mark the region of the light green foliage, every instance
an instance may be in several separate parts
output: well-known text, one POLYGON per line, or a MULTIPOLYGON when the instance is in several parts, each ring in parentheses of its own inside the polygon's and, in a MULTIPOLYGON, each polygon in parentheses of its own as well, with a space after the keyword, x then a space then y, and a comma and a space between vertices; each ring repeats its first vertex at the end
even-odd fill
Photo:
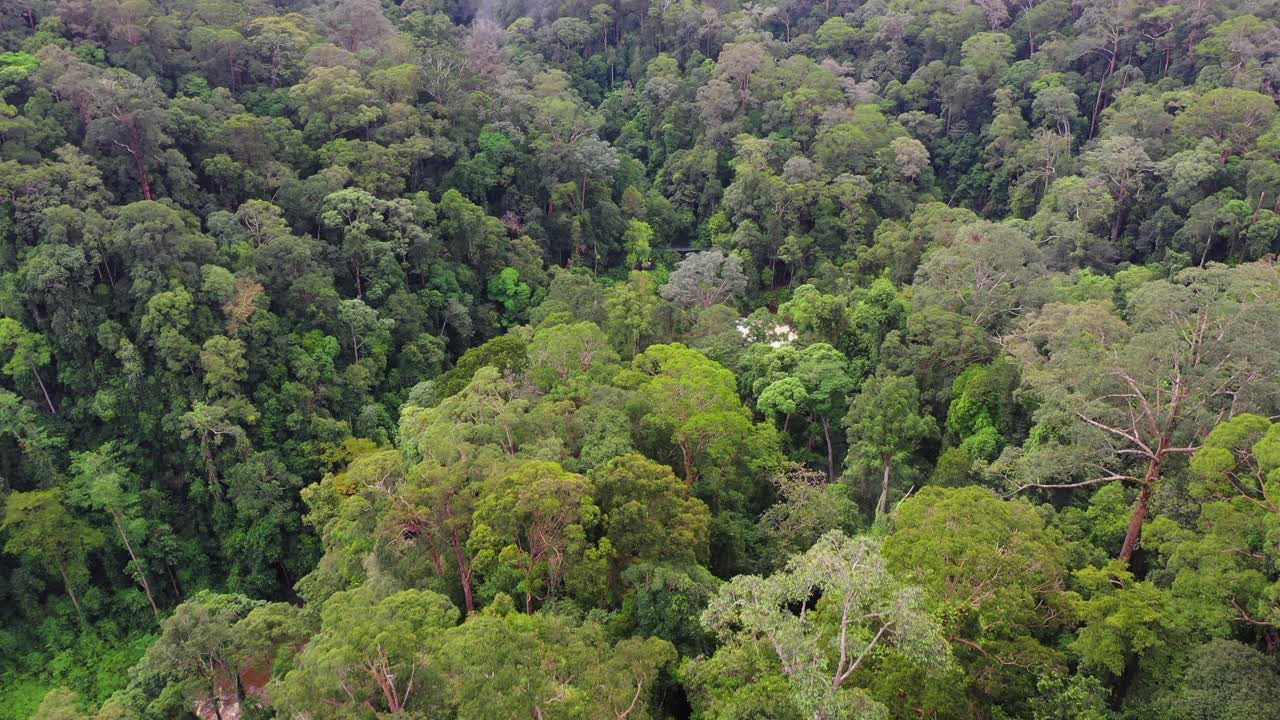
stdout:
POLYGON ((623 239, 624 246, 626 250, 626 266, 631 269, 639 267, 643 268, 650 263, 652 254, 652 242, 654 235, 652 228, 645 222, 633 219, 629 221, 623 239))
POLYGON ((44 396, 50 412, 56 412, 40 374, 40 368, 49 364, 51 360, 51 354, 46 340, 39 334, 28 331, 12 318, 0 318, 0 348, 8 358, 0 370, 7 375, 25 380, 34 379, 44 396))
POLYGON ((757 408, 767 416, 775 418, 787 418, 805 405, 808 400, 808 393, 803 383, 795 377, 785 377, 770 384, 761 392, 757 400, 757 408))
MULTIPOLYGON (((974 613, 981 619, 978 625, 998 628, 1003 625, 1030 627, 1054 611, 1052 606, 1062 600, 1064 573, 1061 541, 1028 503, 1002 501, 988 490, 976 487, 949 489, 927 487, 901 504, 894 514, 894 530, 885 543, 884 553, 890 568, 926 590, 951 612, 974 613)), ((962 624, 966 621, 958 616, 954 621, 962 624)))
POLYGON ((501 610, 480 616, 445 634, 438 662, 447 675, 447 687, 458 719, 479 720, 497 715, 505 717, 584 718, 588 720, 605 720, 629 711, 627 717, 650 718, 656 709, 652 694, 659 671, 675 660, 674 648, 665 640, 630 638, 612 645, 600 625, 590 622, 576 626, 560 616, 542 614, 529 616, 501 610))
POLYGON ((325 601, 318 634, 310 638, 305 649, 294 661, 295 667, 273 685, 278 706, 286 712, 311 713, 321 710, 325 717, 340 718, 367 711, 394 713, 430 711, 440 700, 438 670, 425 661, 424 651, 447 629, 457 624, 458 611, 446 597, 428 591, 406 590, 380 597, 375 587, 369 585, 335 594, 325 601))
POLYGON ((1044 301, 1044 262, 1041 250, 1021 231, 1012 226, 978 223, 961 227, 950 244, 926 255, 916 275, 915 298, 921 305, 936 305, 971 318, 975 324, 992 331, 1005 327, 1030 307, 1044 301))
POLYGON ((1107 720, 1112 716, 1106 705, 1107 692, 1102 683, 1095 677, 1077 674, 1066 676, 1056 675, 1041 676, 1037 683, 1038 697, 1032 699, 1033 720, 1107 720))
POLYGON ((920 606, 920 590, 898 584, 887 570, 877 542, 864 538, 851 539, 832 531, 803 554, 792 557, 785 569, 766 578, 741 575, 720 589, 703 615, 703 623, 724 645, 713 657, 690 662, 683 671, 693 685, 695 706, 709 717, 734 717, 719 713, 744 700, 739 693, 752 693, 752 683, 743 683, 740 664, 760 651, 764 671, 771 687, 802 716, 829 717, 873 717, 870 713, 883 712, 852 680, 872 655, 887 652, 943 667, 951 660, 940 627, 920 606))
POLYGON ((633 357, 641 348, 645 339, 652 336, 656 328, 655 314, 660 303, 652 273, 631 272, 627 283, 618 283, 609 289, 606 301, 608 318, 605 327, 615 350, 625 357, 633 357))
POLYGON ((502 306, 504 314, 503 323, 507 325, 514 324, 517 320, 528 308, 531 292, 527 283, 521 282, 518 270, 508 267, 490 278, 488 285, 488 296, 502 306))
POLYGON ((749 413, 738 398, 733 373, 698 352, 678 344, 651 346, 634 359, 632 368, 619 377, 624 384, 635 387, 650 405, 643 422, 667 436, 679 452, 678 460, 686 482, 691 486, 695 484, 707 465, 722 465, 743 450, 743 439, 755 431, 749 413))
POLYGON ((81 709, 79 700, 75 693, 65 688, 54 688, 47 693, 32 716, 32 720, 83 720, 87 717, 81 709))
POLYGON ((346 131, 370 124, 383 114, 376 101, 376 94, 362 79, 359 74, 347 67, 320 67, 312 69, 304 80, 290 90, 289 96, 307 133, 315 138, 332 138, 346 131))
POLYGON ((1010 37, 1003 33, 988 32, 974 34, 964 41, 961 50, 964 65, 970 67, 984 80, 995 78, 1002 75, 1014 53, 1013 43, 1010 37))
POLYGON ((1065 555, 1061 536, 1047 527, 1029 503, 1003 501, 983 487, 951 489, 927 487, 901 503, 893 514, 893 533, 885 540, 884 555, 891 572, 926 591, 926 606, 936 614, 979 692, 1001 700, 1013 700, 1033 692, 1031 672, 1061 667, 1064 658, 1041 640, 1041 629, 1063 624, 1070 611, 1070 597, 1066 591, 1065 555))
POLYGON ((1240 497, 1261 501, 1261 509, 1274 513, 1280 513, 1280 435, 1280 429, 1268 419, 1252 414, 1242 414, 1214 428, 1205 439, 1203 446, 1192 458, 1191 468, 1201 481, 1193 487, 1193 494, 1202 499, 1229 500, 1240 497))
POLYGON ((94 452, 78 453, 73 456, 72 469, 74 473, 71 486, 73 498, 77 504, 108 513, 117 536, 130 558, 126 571, 141 584, 158 619, 158 609, 148 576, 147 562, 141 555, 141 546, 135 547, 139 538, 145 536, 148 529, 146 520, 141 517, 139 482, 120 461, 114 448, 109 442, 94 452))
POLYGON ((1191 104, 1175 119, 1175 127, 1195 137, 1203 137, 1224 143, 1228 151, 1241 152, 1268 127, 1276 111, 1275 101, 1269 97, 1253 91, 1235 88, 1216 88, 1194 98, 1191 104))
POLYGON ((1148 581, 1138 581, 1116 560, 1104 568, 1088 567, 1076 571, 1075 578, 1083 596, 1076 604, 1076 613, 1085 624, 1069 648, 1080 657, 1083 667, 1117 676, 1140 656, 1177 640, 1182 629, 1171 611, 1169 594, 1148 581))
POLYGON ((1170 589, 1185 605, 1185 613, 1205 632, 1222 636, 1235 627, 1250 627, 1280 619, 1274 600, 1280 578, 1277 569, 1276 538, 1280 532, 1280 507, 1276 503, 1276 482, 1280 466, 1280 432, 1270 420, 1247 412, 1215 427, 1190 461, 1194 479, 1189 489, 1192 496, 1201 503, 1193 532, 1169 522, 1152 523, 1151 532, 1172 578, 1170 589))
POLYGON ((955 379, 952 389, 952 400, 946 416, 946 429, 960 441, 960 446, 973 458, 988 460, 995 458, 1016 429, 1015 407, 1013 395, 1020 381, 1018 369, 1004 358, 999 358, 991 364, 973 366, 955 379))
POLYGON ((593 323, 583 322, 543 326, 538 329, 529 345, 530 371, 549 386, 583 375, 601 376, 616 369, 618 358, 603 331, 593 323))
POLYGON ((5 514, 0 526, 7 538, 4 547, 6 553, 30 557, 42 565, 51 574, 60 577, 78 615, 84 620, 76 589, 89 578, 88 555, 104 543, 103 533, 71 514, 63 502, 63 493, 57 489, 35 491, 10 493, 5 500, 5 514))
POLYGON ((610 582, 615 585, 632 565, 647 562, 663 562, 692 565, 709 560, 708 533, 710 514, 703 501, 690 496, 687 485, 676 476, 669 467, 659 465, 637 454, 626 454, 594 468, 590 474, 594 489, 594 497, 601 513, 601 528, 610 550, 610 582))
POLYGON ((577 570, 577 563, 592 563, 600 554, 589 546, 586 533, 600 521, 600 509, 593 501, 593 486, 586 477, 567 472, 556 463, 531 460, 485 489, 476 502, 475 525, 467 546, 475 555, 477 568, 500 582, 503 575, 512 574, 519 581, 511 589, 523 594, 526 612, 533 612, 535 599, 544 601, 557 592, 563 577, 577 570))
POLYGON ((211 398, 239 395, 238 385, 243 380, 247 365, 244 358, 245 348, 244 343, 240 340, 223 336, 213 336, 206 341, 200 355, 200 363, 205 373, 205 382, 211 398))

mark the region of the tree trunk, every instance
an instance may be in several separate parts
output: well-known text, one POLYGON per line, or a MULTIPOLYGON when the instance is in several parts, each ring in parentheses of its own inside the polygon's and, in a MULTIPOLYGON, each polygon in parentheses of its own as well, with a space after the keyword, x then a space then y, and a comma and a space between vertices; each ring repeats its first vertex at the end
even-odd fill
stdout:
POLYGON ((138 580, 144 590, 157 622, 161 620, 156 602, 146 574, 142 568, 142 564, 135 552, 128 538, 118 513, 112 513, 118 533, 132 561, 138 569, 138 580))
POLYGON ((1118 558, 1126 563, 1130 562, 1140 540, 1142 527, 1148 514, 1148 506, 1153 484, 1159 480, 1163 455, 1158 455, 1149 461, 1143 484, 1139 494, 1127 528, 1125 537, 1118 558))
POLYGON ((823 428, 826 447, 828 469, 827 474, 828 478, 828 482, 834 482, 835 478, 835 471, 834 453, 832 443, 830 428, 830 419, 823 415, 821 422, 823 428))
POLYGON ((696 476, 693 466, 692 457, 692 453, 686 444, 680 444, 681 458, 687 486, 692 487, 696 480, 696 476))
POLYGON ((33 367, 32 371, 42 392, 44 398, 51 415, 57 415, 57 412, 53 404, 49 393, 45 385, 39 372, 33 367))
POLYGON ((532 580, 536 566, 533 549, 529 553, 529 559, 526 576, 527 580, 527 585, 525 601, 526 614, 533 615, 533 605, 532 580))
POLYGON ((102 265, 104 266, 108 280, 113 289, 116 287, 116 284, 113 271, 111 267, 109 254, 101 240, 98 240, 96 243, 102 259, 102 265))
POLYGON ((135 122, 130 126, 130 145, 127 149, 133 158, 135 169, 138 174, 140 184, 144 199, 148 201, 153 200, 151 182, 147 168, 145 158, 142 152, 143 140, 142 131, 135 122))
POLYGON ((221 501, 221 494, 220 481, 216 468, 216 464, 211 445, 208 440, 207 433, 203 433, 201 438, 202 448, 206 465, 206 471, 210 486, 210 490, 214 495, 217 500, 221 501))
POLYGON ((388 674, 378 670, 376 677, 376 681, 383 693, 389 709, 390 713, 397 714, 401 711, 401 705, 391 679, 388 674))
POLYGON ((1123 223, 1124 215, 1123 209, 1117 209, 1116 214, 1111 227, 1111 242, 1114 244, 1118 242, 1120 231, 1123 223))
POLYGON ((464 555, 461 539, 455 529, 451 536, 451 544, 454 548, 456 560, 458 564, 461 584, 463 590, 465 607, 468 614, 474 611, 474 602, 471 578, 472 577, 471 566, 468 559, 464 555))
POLYGON ((174 567, 173 563, 166 559, 166 573, 171 580, 171 584, 178 602, 182 602, 185 597, 185 592, 181 583, 176 576, 174 572, 174 567))
POLYGON ((1088 138, 1092 138, 1096 129, 1098 117, 1101 111, 1105 84, 1114 71, 1116 63, 1116 55, 1118 51, 1118 40, 1113 40, 1108 67, 1101 80, 1095 100, 1095 105, 1093 110, 1088 138))
POLYGON ((64 581, 64 585, 67 592, 79 619, 82 625, 86 622, 80 605, 78 599, 68 575, 66 574, 65 566, 60 563, 59 566, 60 573, 64 581))
POLYGON ((884 515, 888 513, 888 503, 891 478, 892 458, 892 454, 884 454, 882 457, 882 475, 881 492, 877 507, 877 515, 884 515))

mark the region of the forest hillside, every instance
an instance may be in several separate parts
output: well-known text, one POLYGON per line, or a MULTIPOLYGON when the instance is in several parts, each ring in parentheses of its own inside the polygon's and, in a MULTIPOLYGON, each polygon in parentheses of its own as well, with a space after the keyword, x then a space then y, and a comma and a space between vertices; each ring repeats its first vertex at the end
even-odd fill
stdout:
POLYGON ((1280 115, 1280 4, 1264 0, 0 0, 0 720, 1280 720, 1280 115))

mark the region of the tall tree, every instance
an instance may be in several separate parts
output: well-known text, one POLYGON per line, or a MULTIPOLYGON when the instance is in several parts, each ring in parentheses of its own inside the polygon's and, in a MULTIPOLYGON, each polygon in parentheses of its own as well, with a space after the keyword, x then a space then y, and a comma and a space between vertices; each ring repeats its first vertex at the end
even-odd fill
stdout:
POLYGON ((587 552, 586 532, 599 522, 600 512, 593 500, 593 486, 587 478, 567 472, 556 463, 531 460, 506 476, 492 482, 476 502, 475 527, 467 544, 476 555, 476 563, 483 571, 498 574, 505 565, 522 575, 518 587, 523 593, 526 613, 533 613, 535 597, 544 601, 554 593, 577 557, 587 552))
POLYGON ((0 349, 10 356, 0 370, 13 378, 28 375, 35 380, 50 414, 56 415, 57 411, 39 368, 49 365, 53 359, 47 340, 40 334, 26 330, 17 320, 6 317, 0 319, 0 349))
POLYGON ((325 718, 350 717, 367 713, 397 717, 429 712, 440 704, 442 679, 427 654, 440 635, 458 622, 458 611, 446 597, 430 591, 406 590, 381 596, 375 582, 354 589, 337 593, 326 601, 321 614, 319 633, 309 638, 304 650, 296 657, 293 668, 273 684, 273 704, 282 711, 308 715, 318 712, 325 718))
POLYGON ((748 692, 753 682, 765 683, 798 714, 816 719, 871 715, 884 710, 850 679, 875 655, 898 654, 927 665, 945 667, 951 660, 938 624, 921 608, 919 589, 897 583, 886 567, 877 542, 866 538, 851 539, 838 532, 827 533, 806 553, 793 557, 785 569, 768 577, 738 576, 719 590, 702 616, 702 623, 720 638, 722 645, 711 658, 693 660, 685 671, 694 692, 695 708, 737 704, 735 694, 748 692), (742 665, 758 654, 770 660, 744 683, 742 665))
POLYGON ((680 262, 660 291, 663 297, 683 305, 705 309, 717 304, 730 302, 746 289, 746 278, 742 269, 742 260, 735 255, 727 255, 717 249, 691 254, 680 262))
POLYGON ((131 535, 146 523, 138 517, 137 506, 139 502, 137 481, 116 456, 115 448, 108 443, 95 451, 76 454, 73 458, 73 481, 78 503, 109 514, 120 541, 130 557, 128 571, 142 587, 158 623, 160 614, 146 568, 146 562, 135 549, 131 535))
POLYGON ((1169 280, 1152 281, 1139 286, 1128 300, 1129 323, 1118 317, 1107 301, 1049 305, 1025 325, 1015 349, 1026 365, 1025 383, 1045 400, 1036 416, 1043 438, 1017 460, 1023 474, 1014 485, 1043 488, 1088 486, 1117 481, 1135 484, 1140 489, 1119 557, 1129 562, 1137 548, 1153 490, 1160 484, 1169 458, 1194 452, 1213 426, 1214 417, 1272 408, 1280 372, 1280 353, 1260 339, 1280 330, 1279 321, 1269 307, 1280 299, 1280 272, 1272 264, 1251 264, 1232 269, 1220 266, 1186 270, 1169 280))
POLYGON ((81 622, 86 621, 76 587, 89 579, 88 554, 104 544, 103 534, 75 516, 66 508, 60 488, 34 491, 10 493, 5 502, 5 514, 0 527, 9 536, 3 548, 7 553, 32 557, 49 569, 57 572, 81 622))
POLYGON ((852 402, 845 420, 850 450, 849 466, 877 467, 880 477, 880 491, 876 506, 877 515, 888 514, 892 476, 895 463, 900 463, 923 441, 935 435, 937 431, 936 423, 930 415, 921 415, 919 391, 914 377, 887 376, 868 379, 852 402))

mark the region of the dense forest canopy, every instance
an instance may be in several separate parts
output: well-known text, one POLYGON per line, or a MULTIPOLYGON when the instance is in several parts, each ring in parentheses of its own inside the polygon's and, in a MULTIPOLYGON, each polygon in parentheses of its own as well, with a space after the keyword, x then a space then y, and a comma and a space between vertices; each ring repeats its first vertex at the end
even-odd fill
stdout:
POLYGON ((1280 117, 1280 6, 1270 0, 565 0, 3 0, 0 4, 0 720, 684 719, 1280 720, 1280 117))

